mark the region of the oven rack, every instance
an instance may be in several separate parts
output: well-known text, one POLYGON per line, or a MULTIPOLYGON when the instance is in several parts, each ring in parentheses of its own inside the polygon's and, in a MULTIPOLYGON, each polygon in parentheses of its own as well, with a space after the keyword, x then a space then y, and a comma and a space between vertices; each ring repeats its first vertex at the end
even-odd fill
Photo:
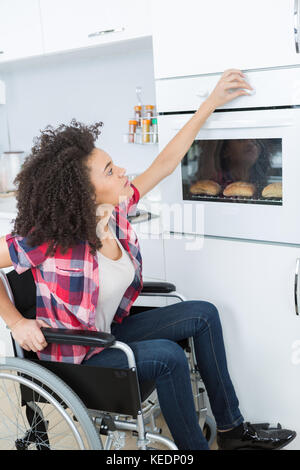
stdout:
MULTIPOLYGON (((201 201, 218 202, 246 203, 253 204, 278 205, 282 205, 282 198, 256 198, 237 196, 227 197, 222 195, 218 197, 214 196, 206 195, 195 195, 189 193, 188 201, 189 200, 201 201)), ((186 200, 186 196, 184 193, 183 199, 186 200)))

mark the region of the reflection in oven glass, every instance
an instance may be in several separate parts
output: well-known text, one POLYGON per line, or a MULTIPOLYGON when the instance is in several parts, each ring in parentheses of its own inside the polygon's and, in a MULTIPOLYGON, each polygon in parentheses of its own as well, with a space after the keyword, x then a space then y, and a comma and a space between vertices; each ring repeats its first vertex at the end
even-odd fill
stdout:
POLYGON ((273 138, 265 139, 238 139, 216 140, 195 140, 182 161, 182 174, 183 196, 184 200, 200 200, 224 202, 233 202, 282 205, 282 139, 273 138))

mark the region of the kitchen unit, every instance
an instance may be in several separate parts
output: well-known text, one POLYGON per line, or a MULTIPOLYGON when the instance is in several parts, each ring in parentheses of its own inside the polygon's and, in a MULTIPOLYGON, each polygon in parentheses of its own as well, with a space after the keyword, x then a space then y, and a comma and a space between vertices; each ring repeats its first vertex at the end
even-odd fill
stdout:
POLYGON ((153 44, 155 63, 155 77, 159 79, 221 72, 227 68, 254 69, 270 67, 300 65, 299 42, 299 0, 254 0, 250 2, 246 0, 217 0, 213 1, 199 0, 187 0, 183 3, 179 0, 153 0, 153 44))
POLYGON ((296 272, 299 268, 300 246, 282 245, 266 243, 256 243, 239 240, 205 237, 203 241, 199 235, 173 234, 165 243, 166 279, 176 285, 178 290, 188 299, 196 299, 211 302, 218 308, 222 324, 229 371, 240 402, 240 409, 246 420, 257 422, 281 423, 282 427, 297 430, 296 440, 286 449, 300 449, 300 412, 299 401, 300 379, 299 363, 300 345, 299 289, 296 272), (192 250, 187 248, 197 245, 197 240, 202 248, 192 250))
POLYGON ((39 55, 43 53, 43 46, 42 29, 40 19, 39 0, 1 0, 0 5, 0 63, 17 59, 39 55))
POLYGON ((40 0, 41 19, 44 37, 44 52, 49 53, 60 52, 66 50, 88 47, 129 39, 151 35, 150 8, 150 2, 143 0, 130 0, 125 2, 122 0, 63 0, 40 0))
MULTIPOLYGON (((300 96, 295 93, 297 83, 300 83, 300 67, 277 72, 247 72, 247 78, 257 92, 250 96, 241 97, 214 112, 203 126, 187 154, 170 178, 161 183, 162 201, 172 204, 178 203, 183 211, 194 202, 201 204, 204 212, 204 225, 199 227, 196 232, 207 235, 300 244, 300 225, 296 215, 300 204, 299 184, 300 162, 297 156, 298 137, 300 133, 300 96), (240 174, 242 169, 251 168, 249 180, 252 187, 252 195, 224 196, 226 186, 240 179, 230 174, 239 170, 240 174), (202 182, 213 181, 218 190, 214 195, 205 190, 198 192, 196 185, 202 182), (277 194, 265 196, 264 188, 280 190, 277 194), (282 83, 295 84, 290 86, 282 86, 282 83), (269 92, 264 97, 264 90, 269 88, 269 92), (273 90, 273 101, 270 95, 273 90)), ((164 97, 163 104, 158 99, 160 139, 162 149, 192 116, 191 107, 198 108, 199 100, 194 90, 212 90, 219 76, 212 79, 208 77, 197 77, 197 85, 190 87, 190 78, 171 80, 172 92, 164 97), (184 105, 183 98, 174 103, 177 83, 178 87, 177 95, 183 95, 188 109, 182 109, 184 105), (175 106, 177 111, 168 111, 175 106)), ((162 95, 161 86, 165 89, 165 81, 157 81, 158 97, 162 95)))
POLYGON ((125 2, 121 0, 52 0, 0 0, 0 64, 26 58, 104 45, 151 36, 150 0, 129 0, 125 2))
POLYGON ((211 2, 188 0, 183 8, 179 1, 167 1, 160 5, 153 0, 153 44, 160 151, 174 137, 209 95, 225 70, 231 68, 241 69, 254 90, 247 96, 242 96, 217 109, 202 127, 184 158, 172 174, 160 183, 159 190, 164 237, 165 275, 187 299, 207 300, 217 306, 223 327, 229 370, 239 398, 241 411, 247 420, 277 423, 297 431, 297 437, 288 449, 300 449, 300 408, 298 402, 300 388, 299 361, 300 327, 299 302, 300 234, 299 207, 300 199, 299 182, 300 168, 298 156, 300 115, 299 2, 290 0, 254 1, 248 9, 243 1, 211 2), (166 23, 167 12, 172 12, 172 22, 166 23), (162 15, 155 14, 161 7, 162 15))

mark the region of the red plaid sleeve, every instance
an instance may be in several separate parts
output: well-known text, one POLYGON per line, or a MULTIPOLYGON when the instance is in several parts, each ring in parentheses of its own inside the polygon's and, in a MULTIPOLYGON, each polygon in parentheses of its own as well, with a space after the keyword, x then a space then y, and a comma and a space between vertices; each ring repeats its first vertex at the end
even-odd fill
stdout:
POLYGON ((15 269, 18 274, 20 274, 33 267, 37 266, 43 262, 47 258, 46 253, 48 246, 47 242, 35 247, 28 246, 27 239, 28 238, 10 234, 7 234, 5 238, 8 246, 11 260, 15 269))
POLYGON ((137 206, 140 199, 140 194, 137 188, 132 184, 131 185, 132 189, 133 187, 134 192, 130 200, 129 201, 127 208, 127 214, 130 215, 135 215, 137 206))
POLYGON ((117 207, 119 208, 118 209, 124 217, 127 217, 127 215, 135 215, 137 206, 138 203, 140 198, 140 194, 137 188, 131 183, 130 185, 134 191, 133 194, 130 199, 125 200, 127 201, 122 201, 117 207))

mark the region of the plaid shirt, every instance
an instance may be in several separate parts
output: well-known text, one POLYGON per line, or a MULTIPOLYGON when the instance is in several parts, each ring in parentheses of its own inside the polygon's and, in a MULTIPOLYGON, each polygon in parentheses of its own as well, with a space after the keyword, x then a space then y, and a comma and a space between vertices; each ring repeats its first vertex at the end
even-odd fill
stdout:
MULTIPOLYGON (((16 272, 20 274, 31 268, 36 284, 36 318, 43 320, 51 327, 56 328, 97 331, 95 324, 95 310, 97 305, 99 293, 99 271, 97 255, 90 255, 88 242, 83 241, 74 247, 68 249, 66 253, 62 254, 60 248, 57 249, 54 257, 46 256, 48 244, 47 242, 35 247, 30 247, 26 241, 26 237, 15 236, 8 234, 6 238, 12 262, 16 272)), ((129 254, 135 268, 135 275, 132 283, 126 290, 113 319, 116 323, 121 323, 124 317, 128 316, 132 305, 138 296, 142 288, 142 262, 138 239, 127 218, 127 214, 134 214, 140 197, 137 188, 131 183, 134 193, 131 199, 121 203, 114 208, 111 220, 115 224, 116 234, 124 248, 129 254)), ((45 349, 37 353, 41 360, 64 362, 78 364, 105 349, 74 345, 49 344, 45 349)))

